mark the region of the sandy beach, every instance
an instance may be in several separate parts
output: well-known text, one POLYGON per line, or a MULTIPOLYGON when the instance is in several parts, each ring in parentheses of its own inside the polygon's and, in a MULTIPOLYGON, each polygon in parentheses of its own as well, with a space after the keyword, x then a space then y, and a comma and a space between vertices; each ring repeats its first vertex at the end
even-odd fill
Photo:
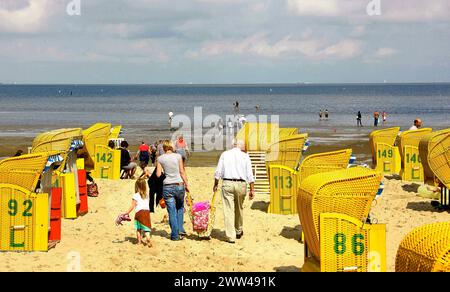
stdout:
MULTIPOLYGON (((89 214, 74 220, 63 220, 61 243, 47 252, 23 253, 5 253, 1 254, 0 271, 65 271, 73 269, 76 257, 80 256, 80 271, 175 271, 179 272, 194 271, 299 271, 303 263, 303 244, 299 242, 300 234, 300 223, 297 215, 282 216, 267 213, 269 201, 267 196, 257 195, 253 201, 245 200, 244 236, 233 245, 225 242, 222 203, 220 197, 217 201, 216 223, 210 241, 199 240, 196 234, 192 232, 192 226, 187 217, 185 226, 189 236, 182 241, 174 242, 170 241, 170 226, 166 223, 160 223, 166 211, 158 208, 152 216, 154 247, 137 246, 133 226, 129 221, 118 227, 114 223, 115 217, 129 207, 134 187, 134 180, 123 180, 115 181, 99 180, 100 197, 96 198, 89 198, 89 214)), ((450 220, 450 212, 437 212, 430 206, 430 201, 416 196, 417 185, 404 183, 393 178, 384 178, 385 189, 381 198, 372 209, 371 216, 380 222, 387 224, 387 259, 388 271, 395 271, 395 256, 400 242, 411 229, 429 223, 450 220)), ((213 180, 214 167, 188 167, 187 172, 195 200, 210 200, 213 180)))

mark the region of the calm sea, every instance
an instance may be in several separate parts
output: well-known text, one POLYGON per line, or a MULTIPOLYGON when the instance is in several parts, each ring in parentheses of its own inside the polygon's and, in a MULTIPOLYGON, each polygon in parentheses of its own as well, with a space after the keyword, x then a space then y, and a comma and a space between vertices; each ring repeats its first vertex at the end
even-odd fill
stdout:
MULTIPOLYGON (((303 132, 328 133, 337 133, 336 139, 354 138, 359 135, 367 137, 367 133, 372 130, 373 118, 373 111, 388 112, 388 126, 398 125, 404 129, 410 126, 414 118, 419 117, 424 121, 424 126, 429 126, 439 129, 450 126, 450 84, 370 84, 314 85, 310 84, 266 85, 77 85, 0 85, 0 136, 22 136, 33 137, 39 132, 62 127, 86 127, 97 122, 106 122, 123 125, 125 135, 132 139, 153 139, 168 136, 168 112, 172 112, 176 115, 184 114, 193 118, 195 107, 202 107, 203 117, 214 113, 226 121, 226 115, 233 115, 233 102, 239 101, 241 114, 257 114, 255 106, 260 105, 259 114, 279 116, 281 127, 297 127, 303 132), (356 126, 356 113, 362 111, 364 128, 359 130, 356 126), (319 121, 319 109, 329 110, 329 120, 319 121)), ((326 143, 327 137, 320 141, 326 143)))

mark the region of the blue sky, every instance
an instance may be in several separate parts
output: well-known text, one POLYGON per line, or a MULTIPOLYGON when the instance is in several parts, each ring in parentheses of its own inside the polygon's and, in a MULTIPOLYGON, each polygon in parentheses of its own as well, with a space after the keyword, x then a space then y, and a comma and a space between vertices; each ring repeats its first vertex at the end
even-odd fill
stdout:
POLYGON ((450 82, 450 0, 380 0, 381 15, 368 16, 366 9, 371 0, 81 0, 81 16, 69 16, 65 9, 72 0, 0 0, 0 82, 7 83, 172 83, 278 83, 305 82, 327 83, 352 82, 450 82))

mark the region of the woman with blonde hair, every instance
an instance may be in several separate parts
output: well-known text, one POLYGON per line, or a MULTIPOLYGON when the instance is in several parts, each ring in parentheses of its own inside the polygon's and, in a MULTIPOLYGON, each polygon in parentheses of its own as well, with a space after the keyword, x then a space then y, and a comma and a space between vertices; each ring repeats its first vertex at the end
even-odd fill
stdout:
POLYGON ((189 192, 188 181, 184 169, 183 161, 181 155, 177 153, 174 153, 174 148, 172 142, 166 139, 163 144, 164 154, 158 157, 157 164, 157 177, 160 177, 164 173, 165 177, 163 184, 163 197, 165 201, 169 217, 169 222, 171 229, 171 240, 182 240, 186 234, 183 226, 184 220, 184 201, 185 191, 189 192))
POLYGON ((151 222, 149 204, 149 198, 147 190, 147 183, 145 179, 140 178, 136 181, 135 186, 135 193, 132 198, 132 203, 128 211, 122 215, 129 215, 134 209, 135 213, 135 220, 134 224, 136 229, 136 233, 139 245, 142 241, 142 235, 143 233, 146 240, 144 243, 148 245, 148 247, 152 247, 153 245, 151 241, 151 222))

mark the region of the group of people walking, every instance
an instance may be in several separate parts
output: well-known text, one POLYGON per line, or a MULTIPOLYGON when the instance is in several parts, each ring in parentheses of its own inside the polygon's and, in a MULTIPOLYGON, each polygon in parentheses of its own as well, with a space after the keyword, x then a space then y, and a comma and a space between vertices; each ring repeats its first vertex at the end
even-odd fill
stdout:
MULTIPOLYGON (((381 114, 377 111, 376 110, 373 114, 374 122, 374 127, 378 127, 378 125, 382 122, 383 124, 387 123, 387 114, 384 110, 381 114)), ((361 111, 358 111, 356 118, 358 127, 363 127, 362 120, 362 116, 361 111)))
MULTIPOLYGON (((132 202, 128 210, 119 216, 128 216, 134 210, 135 214, 134 223, 138 244, 143 243, 149 246, 153 246, 151 239, 151 222, 150 213, 155 212, 155 206, 162 205, 167 209, 168 219, 171 230, 170 239, 176 241, 184 239, 186 235, 184 227, 185 199, 186 192, 191 192, 185 168, 185 160, 182 154, 176 151, 182 142, 166 140, 161 144, 162 152, 158 152, 153 172, 149 166, 145 167, 142 174, 135 184, 135 193, 132 198, 132 202)), ((241 141, 234 141, 232 149, 224 152, 220 157, 214 176, 213 192, 218 192, 219 180, 222 180, 222 197, 224 210, 226 241, 232 244, 243 236, 243 205, 247 192, 247 184, 250 184, 249 198, 254 199, 254 180, 250 158, 245 151, 245 143, 241 141)), ((147 151, 147 147, 142 147, 139 151, 147 151)))

